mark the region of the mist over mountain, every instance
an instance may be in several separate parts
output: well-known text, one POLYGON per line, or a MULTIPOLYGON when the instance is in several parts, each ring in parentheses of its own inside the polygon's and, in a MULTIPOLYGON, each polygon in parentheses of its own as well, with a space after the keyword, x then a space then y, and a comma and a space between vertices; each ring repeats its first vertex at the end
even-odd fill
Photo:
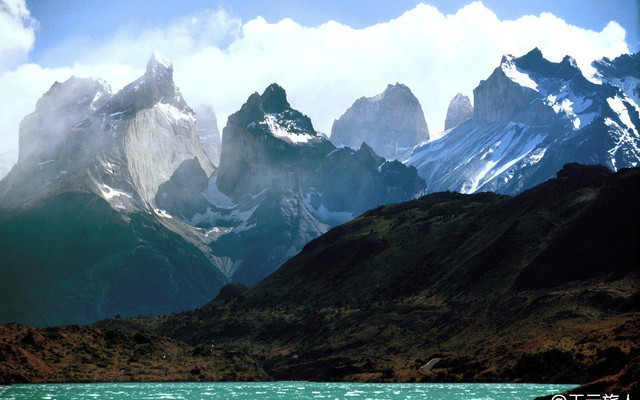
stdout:
POLYGON ((393 85, 388 85, 384 92, 374 97, 369 98, 365 97, 360 98, 338 119, 334 121, 331 133, 331 141, 337 145, 358 148, 364 143, 368 144, 376 153, 390 160, 397 159, 412 147, 429 138, 429 132, 420 103, 407 86, 397 83, 393 85))
POLYGON ((309 118, 290 106, 283 88, 273 83, 261 94, 253 93, 238 112, 230 116, 223 133, 222 153, 216 186, 240 207, 251 208, 254 212, 247 220, 213 245, 214 252, 228 255, 234 262, 232 279, 248 284, 254 284, 275 270, 283 261, 296 254, 305 243, 323 233, 330 227, 349 220, 363 212, 378 205, 402 201, 417 195, 425 188, 424 181, 418 177, 415 169, 398 163, 388 163, 364 144, 358 152, 348 148, 338 149, 325 137, 316 132, 309 118))
POLYGON ((195 116, 173 84, 171 62, 154 53, 143 76, 114 95, 106 83, 99 80, 74 78, 55 84, 38 102, 35 112, 24 118, 21 128, 19 161, 6 178, 0 182, 0 243, 2 281, 0 317, 1 321, 19 321, 37 325, 68 323, 85 323, 116 314, 128 316, 165 313, 197 307, 229 281, 198 248, 170 229, 157 214, 154 196, 163 182, 169 179, 184 162, 195 160, 201 168, 212 174, 213 167, 200 147, 195 126, 195 116))
POLYGON ((442 138, 416 147, 408 158, 407 163, 416 167, 421 175, 428 183, 429 191, 452 190, 467 193, 482 191, 515 194, 547 180, 566 163, 602 164, 614 171, 627 167, 637 166, 640 162, 640 121, 638 104, 623 90, 606 82, 596 83, 585 78, 573 59, 567 56, 559 64, 546 60, 537 48, 521 57, 504 56, 495 71, 474 90, 474 106, 472 118, 452 130, 442 138))
POLYGON ((217 166, 220 160, 221 142, 221 135, 218 128, 216 115, 212 106, 207 104, 201 104, 196 110, 197 118, 198 132, 201 144, 205 152, 211 163, 217 166))
POLYGON ((315 132, 309 118, 290 107, 283 88, 272 84, 262 95, 254 94, 240 110, 229 118, 220 150, 220 169, 215 167, 217 129, 214 111, 202 107, 200 122, 173 82, 173 66, 169 60, 154 52, 143 75, 114 95, 105 81, 73 77, 62 83, 56 82, 38 102, 35 112, 25 117, 21 129, 19 162, 0 184, 0 225, 3 290, 0 296, 0 320, 42 325, 89 322, 117 314, 125 316, 167 313, 198 307, 212 298, 231 279, 252 285, 270 274, 308 242, 332 227, 378 205, 410 199, 426 189, 415 168, 385 161, 364 145, 362 150, 337 149, 324 137, 315 132), (336 176, 336 171, 328 166, 336 160, 353 174, 336 176))

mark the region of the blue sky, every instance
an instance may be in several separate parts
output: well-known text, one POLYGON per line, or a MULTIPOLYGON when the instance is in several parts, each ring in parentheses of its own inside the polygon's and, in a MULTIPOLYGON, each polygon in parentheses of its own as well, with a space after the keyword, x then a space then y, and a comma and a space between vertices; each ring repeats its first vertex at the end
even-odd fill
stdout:
POLYGON ((17 158, 20 120, 34 109, 37 100, 56 81, 66 81, 71 75, 105 79, 115 92, 144 73, 146 62, 154 50, 173 60, 174 77, 188 104, 195 108, 202 104, 214 106, 221 130, 230 114, 238 110, 252 92, 259 92, 275 81, 285 88, 291 105, 310 116, 317 130, 330 134, 332 123, 359 97, 376 95, 395 82, 408 85, 421 103, 431 134, 441 132, 449 100, 459 92, 473 98, 473 89, 497 67, 503 54, 522 55, 537 46, 548 60, 559 62, 566 55, 572 56, 587 76, 593 73, 592 60, 639 50, 640 32, 637 0, 500 0, 431 0, 423 1, 306 0, 238 1, 220 0, 170 1, 130 0, 0 0, 0 105, 0 173, 17 158))
MULTIPOLYGON (((135 27, 141 29, 165 25, 179 16, 197 13, 203 10, 223 8, 231 15, 247 21, 260 16, 273 23, 285 18, 290 18, 303 25, 316 26, 332 19, 355 28, 361 28, 388 21, 415 7, 421 1, 411 0, 373 1, 359 0, 305 0, 301 1, 285 0, 263 1, 258 0, 232 1, 201 0, 193 1, 112 0, 108 1, 64 0, 28 0, 27 4, 32 15, 38 22, 37 39, 28 59, 50 66, 63 62, 63 57, 52 57, 48 50, 66 41, 85 43, 98 43, 106 39, 120 27, 135 27)), ((617 21, 627 31, 627 42, 632 52, 640 50, 640 21, 638 0, 484 0, 483 4, 494 11, 502 19, 515 19, 528 14, 538 15, 543 12, 549 12, 563 19, 568 23, 600 32, 610 21, 617 21)), ((432 0, 423 2, 434 6, 444 13, 453 13, 471 1, 468 0, 432 0)))

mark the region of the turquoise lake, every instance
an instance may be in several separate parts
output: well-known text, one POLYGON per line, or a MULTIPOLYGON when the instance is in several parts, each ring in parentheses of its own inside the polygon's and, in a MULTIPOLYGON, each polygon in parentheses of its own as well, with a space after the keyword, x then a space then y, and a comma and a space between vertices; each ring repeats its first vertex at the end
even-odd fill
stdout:
POLYGON ((395 384, 288 382, 252 382, 250 383, 110 383, 88 384, 34 384, 0 387, 0 400, 10 400, 105 399, 119 400, 124 399, 182 399, 186 400, 213 399, 371 399, 377 400, 390 399, 469 400, 518 400, 531 399, 548 394, 562 392, 576 385, 520 384, 395 384))

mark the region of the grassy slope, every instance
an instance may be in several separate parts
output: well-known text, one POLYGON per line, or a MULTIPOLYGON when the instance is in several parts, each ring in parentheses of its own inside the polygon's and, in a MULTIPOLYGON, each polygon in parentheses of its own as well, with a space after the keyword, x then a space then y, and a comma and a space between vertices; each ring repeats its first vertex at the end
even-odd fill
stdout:
POLYGON ((569 166, 557 178, 514 198, 485 193, 469 196, 452 193, 437 193, 415 201, 375 209, 309 243, 303 251, 262 282, 225 306, 211 306, 152 324, 157 332, 195 344, 213 340, 246 349, 263 362, 267 371, 276 378, 359 380, 443 380, 585 382, 611 372, 603 366, 609 359, 628 360, 638 353, 638 296, 640 171, 631 169, 612 176, 604 169, 569 166), (444 355, 438 374, 424 377, 416 367, 436 355, 444 355))

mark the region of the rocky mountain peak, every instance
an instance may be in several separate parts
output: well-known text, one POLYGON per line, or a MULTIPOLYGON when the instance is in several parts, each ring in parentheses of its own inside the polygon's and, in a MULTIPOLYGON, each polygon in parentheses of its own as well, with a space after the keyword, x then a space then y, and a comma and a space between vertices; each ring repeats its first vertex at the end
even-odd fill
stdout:
MULTIPOLYGON (((479 86, 474 90, 474 109, 473 118, 478 121, 489 122, 510 121, 549 125, 553 124, 554 114, 565 113, 566 105, 563 101, 568 92, 558 89, 564 87, 586 93, 594 90, 593 85, 584 78, 574 59, 566 55, 560 63, 554 63, 544 58, 540 50, 536 48, 526 54, 517 58, 511 55, 503 56, 500 64, 488 79, 481 82, 479 86)), ((575 114, 567 113, 568 119, 575 119, 575 114)))
POLYGON ((19 147, 19 162, 29 159, 33 161, 44 162, 58 158, 63 150, 63 145, 74 132, 76 125, 84 121, 99 108, 112 98, 110 86, 102 80, 90 78, 79 78, 73 76, 63 82, 55 82, 47 92, 38 100, 35 111, 24 118, 20 126, 19 147))
MULTIPOLYGON (((504 56, 491 76, 474 89, 474 107, 472 120, 453 129, 439 140, 417 147, 407 163, 416 166, 422 176, 430 179, 430 190, 456 190, 466 193, 486 191, 514 194, 549 179, 566 163, 603 164, 613 171, 639 165, 638 139, 637 134, 640 122, 633 98, 624 93, 633 93, 639 80, 631 76, 616 78, 610 74, 602 75, 602 85, 586 79, 574 60, 568 56, 558 63, 545 60, 537 48, 521 57, 504 56)), ((609 70, 610 61, 605 61, 603 70, 609 70)))
POLYGON ((221 191, 235 199, 250 194, 256 194, 267 188, 273 188, 270 182, 278 181, 282 174, 279 168, 285 166, 298 170, 304 168, 304 164, 320 157, 334 149, 334 145, 316 133, 309 117, 292 108, 287 100, 285 89, 274 83, 267 87, 263 94, 253 93, 236 113, 230 115, 223 131, 222 143, 217 184, 221 191))
POLYGON ((111 101, 107 103, 101 112, 109 114, 118 113, 133 113, 140 110, 153 107, 155 105, 161 103, 170 105, 176 108, 180 111, 185 112, 192 116, 196 116, 192 109, 188 107, 179 90, 175 85, 173 78, 173 66, 170 60, 158 53, 154 52, 147 64, 146 71, 144 75, 128 85, 115 95, 111 101))
POLYGON ((150 59, 147 64, 146 70, 146 74, 150 76, 159 75, 165 75, 170 72, 172 78, 173 68, 173 64, 168 58, 161 54, 156 52, 153 52, 150 59))
POLYGON ((356 149, 360 147, 363 142, 367 142, 377 153, 388 159, 397 158, 415 145, 428 138, 428 129, 420 103, 407 86, 399 83, 388 85, 383 92, 373 97, 364 97, 357 99, 351 107, 333 124, 331 138, 334 143, 356 149))
POLYGON ((36 110, 41 111, 67 110, 70 108, 92 107, 94 109, 99 107, 107 100, 111 97, 111 87, 104 81, 100 79, 86 78, 79 78, 72 75, 69 79, 63 82, 55 82, 47 92, 37 101, 36 110))
POLYGON ((612 60, 606 57, 600 60, 592 62, 592 65, 596 70, 595 78, 617 87, 621 90, 634 101, 640 107, 640 52, 633 54, 623 54, 612 60))
POLYGON ((469 97, 465 96, 458 92, 451 101, 450 101, 445 121, 445 130, 451 129, 459 125, 472 117, 473 113, 473 108, 470 101, 469 97))
POLYGON ((269 113, 280 113, 290 108, 290 104, 288 103, 285 90, 282 87, 275 83, 273 83, 266 88, 261 97, 262 105, 264 112, 269 113))
POLYGON ((409 87, 403 84, 397 82, 394 84, 389 84, 385 90, 380 97, 396 96, 401 97, 406 97, 412 100, 415 98, 409 87))

